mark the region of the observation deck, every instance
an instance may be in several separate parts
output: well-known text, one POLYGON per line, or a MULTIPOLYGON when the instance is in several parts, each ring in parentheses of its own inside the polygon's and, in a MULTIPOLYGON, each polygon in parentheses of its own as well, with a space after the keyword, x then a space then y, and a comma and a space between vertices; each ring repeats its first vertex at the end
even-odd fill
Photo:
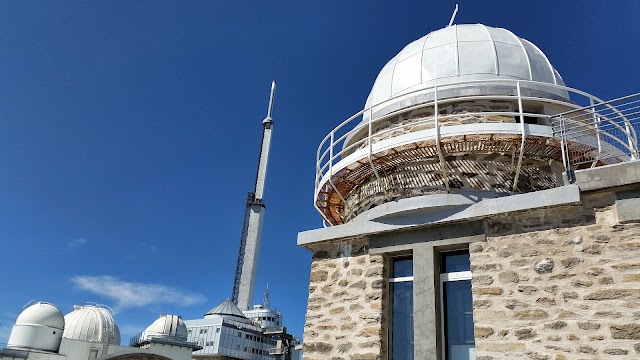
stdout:
POLYGON ((640 93, 605 102, 585 92, 557 83, 499 78, 418 87, 374 102, 370 97, 364 109, 345 120, 324 137, 317 150, 314 197, 315 207, 328 225, 338 225, 354 220, 357 216, 381 204, 405 198, 440 193, 469 194, 496 197, 547 189, 563 185, 563 176, 571 178, 573 171, 638 159, 638 141, 636 132, 640 123, 640 93))

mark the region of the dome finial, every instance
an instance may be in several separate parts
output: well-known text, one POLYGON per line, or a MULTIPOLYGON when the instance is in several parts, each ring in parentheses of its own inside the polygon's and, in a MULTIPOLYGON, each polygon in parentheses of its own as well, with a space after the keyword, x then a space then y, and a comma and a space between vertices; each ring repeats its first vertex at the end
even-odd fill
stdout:
POLYGON ((452 25, 453 23, 456 15, 458 11, 458 4, 456 4, 455 8, 449 23, 447 27, 453 26, 452 25))

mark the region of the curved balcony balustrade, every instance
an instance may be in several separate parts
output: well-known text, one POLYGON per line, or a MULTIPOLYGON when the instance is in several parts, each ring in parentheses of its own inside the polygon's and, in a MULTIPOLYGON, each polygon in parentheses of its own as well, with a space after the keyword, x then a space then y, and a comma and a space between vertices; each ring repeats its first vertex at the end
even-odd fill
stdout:
POLYGON ((638 151, 636 131, 640 106, 640 94, 605 102, 585 92, 559 85, 519 80, 489 80, 446 85, 405 93, 365 109, 347 119, 330 132, 322 141, 317 151, 314 199, 316 208, 328 224, 335 225, 350 221, 359 214, 382 203, 408 197, 437 193, 491 192, 503 195, 547 189, 562 185, 562 172, 637 159, 638 151))

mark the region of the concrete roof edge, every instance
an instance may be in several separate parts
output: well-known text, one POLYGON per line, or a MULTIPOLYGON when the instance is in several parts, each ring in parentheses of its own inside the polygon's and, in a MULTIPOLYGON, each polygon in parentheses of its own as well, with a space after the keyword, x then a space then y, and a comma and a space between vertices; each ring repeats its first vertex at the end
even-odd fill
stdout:
MULTIPOLYGON (((490 199, 485 199, 476 203, 463 206, 451 207, 446 207, 439 211, 433 211, 428 200, 430 195, 421 197, 424 201, 423 213, 419 213, 407 218, 386 219, 382 218, 305 231, 298 233, 297 244, 309 249, 314 245, 347 238, 368 236, 391 231, 406 230, 413 228, 433 226, 459 221, 475 220, 497 215, 553 206, 568 205, 580 203, 580 187, 576 185, 566 185, 561 187, 545 190, 490 199)), ((415 211, 415 200, 410 203, 415 211)))
POLYGON ((640 160, 635 160, 622 163, 575 171, 575 180, 574 184, 579 186, 582 191, 590 191, 627 185, 636 183, 640 183, 640 160))

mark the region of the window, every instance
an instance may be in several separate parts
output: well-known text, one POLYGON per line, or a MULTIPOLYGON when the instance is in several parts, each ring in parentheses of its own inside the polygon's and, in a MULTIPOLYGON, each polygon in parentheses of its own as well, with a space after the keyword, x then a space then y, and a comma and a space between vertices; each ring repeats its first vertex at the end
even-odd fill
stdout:
POLYGON ((88 359, 93 359, 97 358, 99 349, 90 349, 90 350, 89 354, 88 359))
POLYGON ((394 360, 414 360, 413 303, 413 259, 410 257, 392 258, 391 275, 389 280, 392 305, 391 344, 391 355, 394 360))
POLYGON ((471 283, 470 261, 468 251, 445 252, 441 254, 441 263, 440 276, 442 328, 444 343, 444 360, 464 360, 475 359, 475 348, 471 283))

